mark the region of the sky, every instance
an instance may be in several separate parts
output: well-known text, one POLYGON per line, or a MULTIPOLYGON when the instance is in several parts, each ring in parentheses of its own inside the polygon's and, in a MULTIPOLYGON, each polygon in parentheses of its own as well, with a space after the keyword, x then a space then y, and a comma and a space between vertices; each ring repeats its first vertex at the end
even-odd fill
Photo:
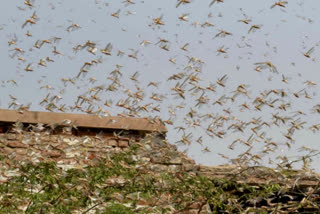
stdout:
MULTIPOLYGON (((58 1, 30 1, 31 7, 20 0, 13 0, 5 2, 0 9, 0 56, 2 67, 0 74, 1 93, 0 100, 0 108, 16 109, 21 105, 30 105, 30 110, 39 111, 48 111, 47 104, 39 105, 47 95, 58 106, 70 113, 88 113, 91 108, 93 113, 102 108, 112 115, 122 114, 124 109, 116 105, 129 97, 128 101, 142 117, 159 117, 165 121, 172 121, 173 125, 167 124, 168 130, 167 139, 199 163, 209 165, 216 165, 229 163, 248 150, 248 146, 237 142, 234 149, 227 148, 237 139, 247 140, 253 135, 249 152, 263 157, 259 164, 268 165, 271 159, 274 167, 279 161, 279 157, 289 157, 293 160, 309 152, 299 150, 303 145, 318 150, 319 131, 312 132, 309 128, 319 123, 319 114, 314 109, 319 100, 318 86, 320 82, 319 64, 320 60, 319 41, 320 2, 315 0, 291 1, 283 6, 270 7, 277 1, 253 0, 225 0, 221 3, 216 2, 209 6, 210 0, 192 0, 187 4, 182 4, 176 7, 179 1, 168 0, 122 1, 101 0, 91 1, 78 0, 58 1), (260 137, 251 131, 253 124, 246 125, 243 132, 233 129, 232 124, 250 121, 255 118, 260 118, 271 126, 262 126, 258 133, 266 132, 260 137), (262 104, 261 112, 255 108, 254 100, 273 89, 286 92, 287 96, 272 94, 265 97, 267 103, 277 100, 272 108, 262 104), (79 96, 89 97, 92 101, 83 104, 82 111, 73 109, 79 96), (271 62, 276 68, 276 73, 262 66, 259 72, 255 68, 262 62, 271 62), (289 140, 284 136, 293 123, 303 123, 290 134, 293 140, 289 140), (267 153, 260 152, 267 146, 266 140, 277 144, 273 152, 267 153), (244 84, 247 95, 238 93, 233 101, 227 97, 232 97, 240 84, 244 84), (288 118, 285 124, 275 125, 273 114, 288 118), (75 46, 83 46, 88 40, 95 44, 90 54, 90 47, 79 48, 76 52, 75 46), (203 89, 193 90, 194 85, 206 88, 211 84, 216 87, 215 92, 203 89), (178 85, 183 85, 184 97, 179 96, 173 89, 178 85), (106 55, 100 52, 110 43, 112 47, 111 55, 106 55), (207 104, 197 105, 197 99, 203 95, 209 100, 207 104), (211 136, 207 128, 212 128, 215 133, 224 132, 223 137, 211 136), (226 75, 225 87, 218 85, 216 81, 226 75), (99 62, 84 67, 88 72, 79 72, 84 64, 93 61, 99 62), (183 74, 181 79, 169 80, 174 74, 183 74), (182 136, 187 136, 191 144, 181 142, 182 136), (221 115, 229 118, 220 127, 221 115), (47 39, 50 43, 43 43, 40 49, 34 46, 47 39), (105 90, 111 85, 117 85, 116 91, 105 90), (161 18, 163 25, 155 24, 156 18, 161 18), (226 36, 218 35, 222 30, 231 34, 226 36), (287 106, 286 111, 277 108, 282 104, 287 106), (26 19, 35 20, 35 24, 25 23, 26 19), (251 109, 244 109, 242 103, 247 103, 251 109), (53 54, 54 47, 63 54, 53 54), (214 103, 222 97, 223 105, 214 103), (248 25, 238 20, 249 19, 248 25), (28 72, 24 69, 29 65, 33 71, 28 72), (190 83, 190 75, 198 80, 190 83), (106 101, 112 102, 111 107, 104 105, 106 101), (45 62, 45 66, 38 65, 41 59, 45 62), (301 111, 305 114, 296 116, 296 111, 301 111), (310 57, 303 56, 311 49, 310 57), (150 98, 153 94, 162 101, 150 98), (205 118, 210 113, 215 119, 205 118), (158 83, 157 87, 150 85, 150 82, 158 83), (196 140, 202 136, 202 145, 196 140), (148 111, 142 110, 141 106, 147 106, 148 111), (133 96, 137 92, 143 99, 133 96), (249 31, 252 26, 260 28, 249 31), (91 98, 95 93, 99 99, 91 98), (227 53, 217 52, 220 48, 227 53), (118 12, 118 18, 111 15, 118 12), (160 111, 151 109, 158 106, 160 111), (207 147, 211 152, 202 151, 207 147), (47 61, 47 56, 55 62, 47 61), (73 23, 81 27, 72 27, 73 23), (13 40, 17 44, 8 44, 13 40), (33 36, 26 36, 27 31, 33 36), (117 68, 121 73, 115 74, 117 68), (181 15, 187 18, 181 20, 181 15), (19 52, 15 48, 24 50, 19 52), (305 97, 306 93, 311 99, 305 97), (36 17, 30 18, 35 13, 36 17)), ((315 157, 311 167, 317 169, 319 158, 315 157)), ((52 110, 58 112, 58 107, 52 110)))

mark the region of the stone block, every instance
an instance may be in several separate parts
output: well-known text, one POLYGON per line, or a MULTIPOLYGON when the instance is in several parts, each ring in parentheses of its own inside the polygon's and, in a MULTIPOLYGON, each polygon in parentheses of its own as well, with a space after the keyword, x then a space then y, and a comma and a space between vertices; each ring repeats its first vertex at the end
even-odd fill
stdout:
POLYGON ((7 140, 17 140, 18 138, 19 137, 15 134, 7 134, 7 140))
POLYGON ((8 134, 7 137, 8 140, 17 140, 18 139, 16 134, 8 134))
POLYGON ((163 165, 159 164, 154 164, 149 166, 151 171, 157 172, 168 171, 168 166, 163 165))
POLYGON ((118 144, 117 140, 113 139, 109 139, 107 143, 109 146, 116 147, 118 146, 118 144))
POLYGON ((14 160, 17 161, 25 161, 26 160, 26 156, 22 155, 16 155, 18 156, 14 156, 14 160))
POLYGON ((170 160, 171 165, 172 164, 178 164, 176 165, 182 164, 182 160, 181 157, 177 157, 170 160))
POLYGON ((40 139, 43 143, 43 141, 47 142, 51 141, 51 136, 49 135, 44 135, 46 136, 41 136, 40 139))
POLYGON ((129 146, 129 140, 124 139, 120 139, 118 142, 119 147, 124 148, 128 148, 129 146))
POLYGON ((22 148, 18 148, 16 150, 15 148, 15 152, 18 154, 16 155, 26 155, 28 153, 27 149, 22 148))
POLYGON ((183 164, 183 169, 187 172, 193 171, 197 171, 198 167, 196 165, 187 163, 188 164, 183 164))
POLYGON ((9 141, 7 145, 8 147, 13 148, 27 148, 28 146, 20 142, 16 141, 9 141))
POLYGON ((13 152, 14 150, 14 149, 7 147, 3 147, 5 148, 0 149, 0 154, 2 155, 3 154, 7 156, 13 152))
POLYGON ((192 204, 188 207, 191 209, 200 209, 200 208, 202 204, 200 202, 196 202, 192 204))
POLYGON ((61 153, 58 151, 52 150, 54 151, 49 151, 48 154, 49 157, 53 158, 57 158, 61 157, 61 153))
POLYGON ((180 165, 168 165, 167 168, 168 171, 173 172, 177 172, 181 171, 182 166, 180 165))

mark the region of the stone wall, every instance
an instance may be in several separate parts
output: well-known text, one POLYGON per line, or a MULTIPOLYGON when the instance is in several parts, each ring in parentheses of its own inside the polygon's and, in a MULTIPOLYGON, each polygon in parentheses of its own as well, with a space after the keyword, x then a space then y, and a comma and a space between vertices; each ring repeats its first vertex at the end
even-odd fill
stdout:
POLYGON ((67 169, 80 167, 82 168, 91 164, 102 158, 105 158, 112 153, 116 153, 128 149, 131 145, 136 145, 140 147, 136 158, 145 162, 152 171, 169 171, 171 172, 183 170, 196 172, 197 168, 194 161, 181 152, 177 151, 176 146, 167 143, 163 135, 147 133, 144 136, 128 132, 119 136, 114 133, 100 131, 99 133, 93 136, 83 135, 79 136, 75 136, 71 134, 52 134, 45 131, 41 132, 24 132, 20 134, 12 132, 0 134, 0 156, 6 157, 6 162, 0 162, 0 181, 4 183, 10 176, 6 175, 5 169, 9 167, 10 163, 17 163, 21 164, 27 162, 37 163, 44 161, 55 161, 60 168, 67 169))
MULTIPOLYGON (((183 153, 178 151, 176 146, 169 144, 165 139, 164 135, 156 133, 148 133, 140 134, 128 131, 124 132, 116 132, 100 131, 97 135, 90 131, 75 136, 72 132, 68 133, 57 132, 57 133, 49 133, 48 129, 41 132, 25 131, 19 133, 11 130, 6 133, 0 133, 0 156, 4 157, 0 163, 0 183, 6 182, 15 176, 20 176, 19 171, 11 168, 15 166, 28 162, 36 163, 46 161, 55 161, 58 167, 64 170, 74 168, 81 169, 113 154, 128 150, 130 146, 135 145, 139 147, 134 158, 141 161, 144 167, 154 174, 165 172, 179 173, 180 172, 186 172, 193 176, 203 176, 215 179, 224 179, 250 185, 260 191, 263 185, 274 184, 279 184, 286 189, 278 195, 272 195, 268 198, 259 197, 251 200, 243 206, 248 210, 260 208, 272 211, 276 205, 282 207, 276 208, 280 211, 287 212, 293 203, 299 203, 306 198, 316 200, 320 192, 319 187, 320 176, 312 172, 300 171, 291 170, 288 174, 280 173, 276 170, 263 167, 244 167, 230 165, 216 166, 210 166, 196 165, 195 162, 183 153)), ((210 204, 205 204, 197 202, 190 205, 188 210, 181 211, 180 213, 190 214, 197 213, 210 213, 210 204)), ((145 207, 149 206, 149 202, 141 200, 138 206, 145 207)), ((163 195, 160 201, 170 204, 170 200, 165 198, 170 196, 163 195)), ((115 183, 123 182, 123 178, 113 178, 111 182, 115 183)), ((312 207, 308 210, 312 212, 316 209, 312 207)), ((239 196, 244 193, 238 191, 239 196)))
MULTIPOLYGON (((203 176, 213 179, 222 179, 240 184, 250 185, 258 190, 263 189, 263 185, 276 184, 280 185, 284 190, 264 198, 260 197, 253 199, 243 205, 243 209, 260 208, 273 211, 274 206, 282 205, 276 210, 286 212, 291 209, 291 204, 313 199, 314 203, 310 209, 312 213, 319 204, 319 198, 320 176, 310 171, 301 171, 295 170, 281 171, 257 166, 253 167, 228 165, 218 166, 208 166, 198 165, 184 153, 178 151, 176 146, 168 143, 165 139, 165 128, 161 125, 159 129, 154 122, 150 124, 147 119, 130 119, 127 124, 124 118, 101 119, 91 116, 85 116, 90 122, 84 119, 82 115, 72 115, 66 116, 82 122, 76 126, 74 122, 66 124, 66 120, 45 125, 34 121, 48 122, 50 118, 56 118, 53 113, 29 113, 26 118, 11 112, 11 116, 4 121, 0 122, 0 183, 5 183, 15 176, 20 176, 17 166, 27 163, 36 163, 50 161, 56 162, 58 167, 65 171, 73 168, 82 169, 114 154, 129 150, 129 147, 136 145, 138 149, 133 158, 140 161, 145 169, 155 175, 164 172, 170 172, 177 175, 182 172, 192 176, 203 176), (17 118, 25 122, 12 122, 17 118), (140 130, 135 127, 134 123, 139 123, 140 130), (99 127, 94 123, 98 120, 99 127), (113 121, 111 126, 108 121, 113 121), (44 115, 41 119, 38 115, 44 115), (87 127, 90 123, 93 127, 87 127)), ((179 213, 210 213, 210 204, 204 204, 200 201, 189 205, 189 209, 179 213)), ((170 195, 163 195, 165 201, 170 205, 170 195)), ((112 182, 121 182, 124 178, 113 178, 112 182)), ((148 206, 148 201, 140 201, 140 206, 148 206)), ((0 110, 4 116, 8 113, 0 110)), ((242 191, 234 194, 243 195, 242 191)), ((65 117, 59 114, 60 119, 65 117)))

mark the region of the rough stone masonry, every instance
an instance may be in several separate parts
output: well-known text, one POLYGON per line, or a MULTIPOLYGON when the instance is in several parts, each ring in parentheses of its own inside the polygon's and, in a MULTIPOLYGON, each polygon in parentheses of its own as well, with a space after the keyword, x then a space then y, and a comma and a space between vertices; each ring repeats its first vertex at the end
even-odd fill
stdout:
MULTIPOLYGON (((144 164, 148 166, 148 170, 155 172, 187 172, 195 176, 200 175, 215 178, 232 179, 239 183, 245 183, 253 186, 262 184, 277 183, 292 189, 298 185, 303 192, 314 190, 314 194, 318 194, 320 175, 310 172, 295 171, 290 177, 286 177, 272 169, 261 167, 249 167, 244 169, 234 165, 212 166, 198 165, 184 153, 178 151, 176 146, 170 144, 165 140, 166 128, 160 120, 151 120, 146 118, 100 117, 93 115, 69 114, 45 112, 33 112, 29 111, 21 112, 6 110, 0 110, 0 157, 5 157, 5 161, 0 161, 0 183, 6 182, 12 177, 20 175, 17 170, 12 170, 11 166, 28 162, 55 161, 59 167, 65 170, 73 168, 83 168, 111 154, 126 150, 133 145, 140 146, 135 158, 142 160, 144 164)), ((195 206, 192 210, 185 213, 199 213, 199 207, 195 206)), ((204 206, 201 213, 207 213, 208 206, 204 206)))
MULTIPOLYGON (((129 145, 137 145, 144 148, 139 151, 139 157, 145 161, 150 163, 150 169, 154 171, 160 171, 167 170, 171 171, 184 169, 190 171, 195 170, 195 162, 183 153, 177 151, 176 146, 166 143, 165 138, 166 128, 160 120, 153 121, 143 118, 106 117, 102 118, 94 115, 70 114, 45 112, 35 112, 27 111, 20 113, 16 111, 6 110, 0 110, 0 155, 7 157, 10 160, 21 163, 29 161, 36 163, 42 161, 55 161, 60 168, 67 169, 77 167, 84 167, 112 153, 128 149, 129 145)), ((0 171, 6 174, 6 163, 0 163, 0 171)), ((4 182, 9 176, 0 176, 0 181, 4 182)))

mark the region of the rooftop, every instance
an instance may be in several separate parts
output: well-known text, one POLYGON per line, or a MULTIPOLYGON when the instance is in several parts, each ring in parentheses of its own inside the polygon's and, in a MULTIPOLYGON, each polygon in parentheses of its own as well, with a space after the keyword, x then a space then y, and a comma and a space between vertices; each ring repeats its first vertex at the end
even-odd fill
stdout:
POLYGON ((165 126, 160 119, 155 119, 126 117, 116 117, 112 116, 102 117, 95 115, 75 114, 63 113, 45 112, 29 111, 19 112, 14 110, 10 110, 0 109, 0 123, 13 123, 18 121, 23 123, 34 124, 40 123, 43 124, 50 124, 66 122, 71 122, 78 127, 90 128, 107 129, 138 130, 136 131, 157 132, 164 133, 168 131, 165 126))

